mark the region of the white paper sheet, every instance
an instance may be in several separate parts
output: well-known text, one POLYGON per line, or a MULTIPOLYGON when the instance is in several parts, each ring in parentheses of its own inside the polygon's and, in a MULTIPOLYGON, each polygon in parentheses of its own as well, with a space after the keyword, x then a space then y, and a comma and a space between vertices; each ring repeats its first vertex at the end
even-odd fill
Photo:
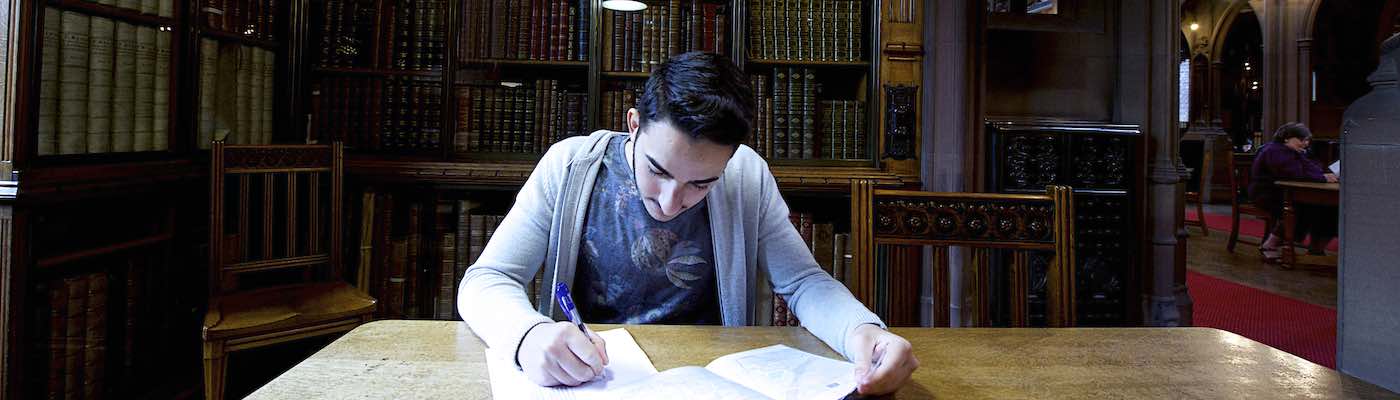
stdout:
POLYGON ((812 354, 783 345, 776 345, 732 354, 715 359, 705 368, 727 379, 752 389, 774 399, 840 399, 853 391, 856 387, 853 364, 812 354))
POLYGON ((581 400, 612 398, 608 393, 609 390, 655 375, 657 370, 629 333, 622 328, 597 333, 605 340, 610 364, 605 368, 604 377, 572 388, 566 386, 554 387, 541 387, 529 380, 523 372, 515 368, 513 360, 500 358, 497 352, 488 352, 487 362, 493 399, 517 399, 564 400, 576 399, 581 400))

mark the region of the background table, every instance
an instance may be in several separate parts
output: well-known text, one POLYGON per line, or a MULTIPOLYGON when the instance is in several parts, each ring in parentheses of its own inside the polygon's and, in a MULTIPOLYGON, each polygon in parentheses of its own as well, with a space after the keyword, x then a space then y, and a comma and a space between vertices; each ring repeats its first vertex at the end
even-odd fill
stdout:
MULTIPOLYGON (((952 398, 1268 398, 1333 398, 1400 399, 1396 394, 1232 333, 1206 328, 951 329, 945 328, 893 328, 911 341, 922 366, 895 397, 901 399, 952 398)), ((389 320, 369 323, 352 331, 252 394, 250 399, 357 399, 362 398, 491 399, 483 344, 462 322, 389 320)), ((722 355, 778 343, 836 359, 840 357, 804 329, 793 327, 650 326, 625 326, 659 370, 706 363, 722 355)), ((599 324, 590 326, 600 331, 617 327, 599 324)))
POLYGON ((1340 183, 1303 182, 1297 181, 1276 181, 1275 185, 1283 191, 1283 202, 1282 219, 1279 223, 1283 224, 1284 231, 1281 249, 1282 257, 1282 266, 1286 268, 1292 268, 1301 263, 1337 266, 1336 256, 1297 256, 1295 249, 1295 207, 1299 204, 1308 204, 1334 207, 1339 205, 1339 197, 1340 183))

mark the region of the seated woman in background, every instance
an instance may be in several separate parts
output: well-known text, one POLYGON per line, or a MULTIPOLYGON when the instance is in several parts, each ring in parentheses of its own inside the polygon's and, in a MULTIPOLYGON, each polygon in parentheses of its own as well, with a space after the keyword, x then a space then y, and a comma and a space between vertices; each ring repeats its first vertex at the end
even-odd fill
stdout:
MULTIPOLYGON (((1301 123, 1291 122, 1282 126, 1275 132, 1272 142, 1261 147, 1255 157, 1252 167, 1252 180, 1249 187, 1249 192, 1256 206, 1270 212, 1276 222, 1273 230, 1261 244, 1260 249, 1261 254, 1268 262, 1277 262, 1281 255, 1279 247, 1284 229, 1282 221, 1283 201, 1282 191, 1273 183, 1279 180, 1294 180, 1318 182, 1338 182, 1336 177, 1305 156, 1312 137, 1310 130, 1301 123)), ((1322 254, 1331 240, 1337 235, 1337 207, 1295 205, 1295 241, 1300 242, 1303 237, 1311 235, 1308 254, 1322 254)))

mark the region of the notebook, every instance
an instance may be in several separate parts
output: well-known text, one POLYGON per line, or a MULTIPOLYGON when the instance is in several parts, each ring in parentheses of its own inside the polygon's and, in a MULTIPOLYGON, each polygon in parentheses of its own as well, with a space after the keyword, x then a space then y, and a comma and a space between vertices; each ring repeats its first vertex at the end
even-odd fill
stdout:
POLYGON ((488 367, 494 399, 524 399, 565 400, 657 398, 685 400, 692 399, 842 399, 856 388, 853 364, 811 354, 783 345, 776 345, 725 355, 714 360, 704 367, 691 366, 675 368, 658 373, 648 358, 625 329, 620 328, 599 333, 607 343, 610 364, 605 369, 603 378, 575 387, 541 387, 531 382, 509 360, 488 357, 488 367))

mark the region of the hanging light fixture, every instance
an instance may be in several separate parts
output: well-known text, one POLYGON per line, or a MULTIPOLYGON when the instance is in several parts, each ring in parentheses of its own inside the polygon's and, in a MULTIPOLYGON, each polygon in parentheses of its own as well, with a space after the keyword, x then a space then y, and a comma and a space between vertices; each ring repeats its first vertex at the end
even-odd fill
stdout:
POLYGON ((632 0, 606 0, 601 3, 603 8, 616 11, 629 12, 641 11, 647 8, 646 4, 640 1, 632 0))

